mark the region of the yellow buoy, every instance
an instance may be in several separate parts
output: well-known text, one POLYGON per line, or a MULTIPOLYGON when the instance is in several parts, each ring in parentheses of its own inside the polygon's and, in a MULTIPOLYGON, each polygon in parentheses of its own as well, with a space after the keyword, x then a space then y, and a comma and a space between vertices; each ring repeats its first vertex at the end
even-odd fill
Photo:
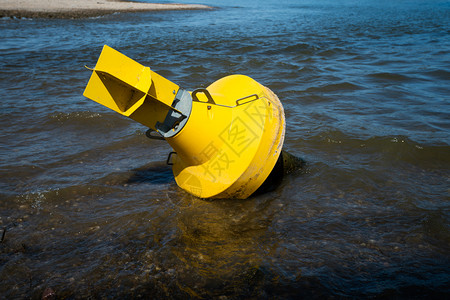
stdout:
POLYGON ((285 119, 283 108, 277 96, 270 90, 249 77, 242 75, 233 75, 225 77, 213 83, 205 89, 199 89, 189 92, 182 89, 177 85, 113 49, 105 45, 84 93, 85 96, 101 104, 150 128, 150 136, 158 135, 169 143, 174 150, 169 158, 175 179, 178 185, 189 193, 202 198, 247 198, 261 186, 274 167, 280 155, 284 141, 285 119))

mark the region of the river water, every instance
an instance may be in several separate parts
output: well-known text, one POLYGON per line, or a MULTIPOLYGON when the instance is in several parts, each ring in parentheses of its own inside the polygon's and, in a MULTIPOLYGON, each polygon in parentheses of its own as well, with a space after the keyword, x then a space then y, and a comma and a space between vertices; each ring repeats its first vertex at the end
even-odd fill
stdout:
POLYGON ((0 222, 2 238, 0 245, 0 298, 39 298, 48 286, 61 298, 209 298, 222 299, 406 298, 449 297, 450 277, 450 4, 446 1, 318 1, 306 0, 222 1, 206 0, 198 2, 214 6, 214 10, 135 13, 125 13, 86 19, 0 19, 0 96, 1 100, 0 188, 0 222), (274 91, 285 107, 287 126, 284 149, 308 162, 304 168, 285 178, 275 191, 241 200, 201 200, 177 187, 170 169, 165 163, 170 148, 166 142, 147 139, 144 127, 81 96, 91 73, 85 66, 93 67, 105 43, 189 90, 206 86, 227 74, 247 74, 274 91))

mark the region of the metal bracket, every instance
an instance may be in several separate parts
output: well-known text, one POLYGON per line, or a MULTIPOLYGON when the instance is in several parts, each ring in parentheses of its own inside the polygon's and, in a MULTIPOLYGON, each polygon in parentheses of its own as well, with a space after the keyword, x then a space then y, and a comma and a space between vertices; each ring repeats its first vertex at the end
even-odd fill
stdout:
POLYGON ((190 93, 184 90, 179 89, 171 105, 174 109, 169 110, 163 122, 156 121, 155 128, 164 138, 169 138, 174 136, 183 128, 187 121, 190 115, 192 107, 192 99, 190 93))
POLYGON ((160 140, 165 140, 164 138, 159 132, 152 129, 150 129, 146 131, 146 136, 151 139, 160 140))
POLYGON ((177 153, 175 152, 170 152, 167 158, 166 163, 168 165, 173 165, 173 162, 171 160, 172 155, 177 153))

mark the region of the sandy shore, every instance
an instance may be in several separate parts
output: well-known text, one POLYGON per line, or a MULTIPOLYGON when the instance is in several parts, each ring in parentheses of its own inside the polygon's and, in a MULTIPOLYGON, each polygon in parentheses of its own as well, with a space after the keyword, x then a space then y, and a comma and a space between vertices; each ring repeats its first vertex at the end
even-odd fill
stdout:
POLYGON ((206 9, 212 8, 204 5, 190 4, 168 4, 146 3, 112 0, 0 0, 0 17, 16 17, 39 18, 81 18, 98 16, 118 12, 134 12, 145 11, 168 10, 183 10, 206 9))

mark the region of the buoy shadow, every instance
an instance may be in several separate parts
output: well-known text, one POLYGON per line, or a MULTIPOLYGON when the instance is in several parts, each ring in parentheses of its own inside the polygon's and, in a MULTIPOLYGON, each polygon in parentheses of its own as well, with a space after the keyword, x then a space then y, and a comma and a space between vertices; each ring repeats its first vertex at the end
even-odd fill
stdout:
POLYGON ((171 167, 164 162, 153 162, 151 163, 133 170, 131 176, 127 179, 126 183, 131 184, 141 183, 164 184, 170 183, 174 182, 174 178, 171 167))
MULTIPOLYGON (((282 182, 284 177, 302 170, 306 164, 304 160, 293 155, 285 151, 282 151, 272 171, 264 182, 251 196, 257 196, 274 191, 282 182)), ((154 184, 167 184, 175 181, 172 171, 171 166, 166 164, 165 162, 153 162, 133 170, 132 173, 126 181, 127 184, 149 183, 154 184)))

